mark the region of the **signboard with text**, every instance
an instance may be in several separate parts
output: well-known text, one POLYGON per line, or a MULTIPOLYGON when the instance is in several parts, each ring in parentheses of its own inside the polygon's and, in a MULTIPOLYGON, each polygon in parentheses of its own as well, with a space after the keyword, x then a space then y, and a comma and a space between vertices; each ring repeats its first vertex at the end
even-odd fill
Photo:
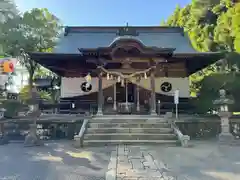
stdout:
POLYGON ((179 90, 175 90, 174 98, 174 102, 175 104, 179 104, 179 90))

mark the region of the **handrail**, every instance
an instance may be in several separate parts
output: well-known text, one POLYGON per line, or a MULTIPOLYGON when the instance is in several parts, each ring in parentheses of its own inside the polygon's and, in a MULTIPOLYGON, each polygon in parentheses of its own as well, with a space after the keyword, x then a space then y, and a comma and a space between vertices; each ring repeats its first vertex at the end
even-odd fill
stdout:
POLYGON ((82 137, 86 129, 86 125, 88 124, 88 119, 84 119, 84 120, 79 133, 78 136, 82 137))
POLYGON ((176 122, 172 121, 171 125, 172 129, 173 127, 174 133, 177 135, 179 142, 180 140, 181 146, 186 147, 188 146, 188 141, 190 140, 190 136, 182 134, 182 133, 175 123, 176 122))
POLYGON ((167 114, 166 112, 165 119, 167 119, 169 124, 170 124, 172 129, 174 130, 174 134, 176 134, 181 144, 181 146, 186 147, 188 146, 188 141, 190 140, 190 136, 182 134, 182 133, 175 123, 175 120, 173 120, 172 115, 172 113, 168 112, 167 114))
POLYGON ((84 119, 83 123, 79 132, 78 137, 80 140, 80 145, 82 148, 83 144, 83 140, 84 134, 86 130, 88 122, 88 119, 84 119))

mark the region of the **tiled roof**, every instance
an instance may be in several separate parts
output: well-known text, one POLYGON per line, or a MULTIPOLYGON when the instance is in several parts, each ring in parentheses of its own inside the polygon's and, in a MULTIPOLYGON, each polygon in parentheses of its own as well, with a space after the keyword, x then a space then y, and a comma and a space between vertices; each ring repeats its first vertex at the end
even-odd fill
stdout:
POLYGON ((122 27, 68 27, 67 33, 63 34, 60 38, 57 46, 54 51, 56 53, 70 53, 79 54, 78 48, 88 48, 109 47, 116 39, 123 38, 134 38, 143 43, 143 45, 151 47, 168 48, 176 48, 175 53, 196 53, 197 51, 193 48, 187 35, 184 35, 183 30, 177 27, 129 27, 130 29, 133 28, 135 29, 138 35, 132 36, 128 35, 124 36, 118 36, 118 29, 122 27))

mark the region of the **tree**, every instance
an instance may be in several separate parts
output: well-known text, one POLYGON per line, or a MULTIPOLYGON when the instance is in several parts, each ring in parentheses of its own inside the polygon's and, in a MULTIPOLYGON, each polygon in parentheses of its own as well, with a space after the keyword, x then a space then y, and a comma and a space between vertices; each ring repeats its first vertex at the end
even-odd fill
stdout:
POLYGON ((172 15, 172 16, 169 17, 166 23, 171 26, 177 26, 180 24, 178 22, 180 14, 181 9, 179 5, 177 5, 172 15))
POLYGON ((46 9, 32 9, 31 11, 27 12, 24 13, 22 19, 22 24, 21 24, 19 29, 21 33, 21 37, 22 37, 19 42, 21 50, 20 51, 20 63, 26 67, 29 73, 29 86, 30 86, 29 90, 31 90, 32 89, 34 73, 40 69, 40 68, 39 64, 34 61, 28 56, 28 52, 51 52, 55 45, 56 45, 56 41, 61 29, 61 25, 58 19, 53 15, 46 9))
POLYGON ((19 14, 17 13, 19 13, 13 0, 0 0, 0 18, 1 16, 0 20, 1 20, 0 22, 2 23, 6 22, 10 19, 12 19, 16 16, 19 14))
POLYGON ((199 94, 199 100, 206 103, 201 107, 206 107, 205 111, 211 103, 213 95, 209 91, 215 89, 211 92, 217 92, 219 88, 226 88, 235 95, 237 90, 240 89, 240 84, 236 82, 240 81, 240 76, 234 71, 239 71, 240 65, 240 43, 239 45, 240 37, 240 2, 235 0, 193 0, 190 4, 182 8, 177 7, 173 14, 162 24, 172 26, 179 26, 184 28, 185 32, 187 32, 190 38, 192 44, 195 49, 201 52, 212 51, 227 51, 229 52, 225 59, 218 62, 190 76, 190 84, 191 94, 195 95, 199 94), (226 86, 232 86, 230 88, 226 86))
MULTIPOLYGON (((24 102, 25 103, 28 101, 29 97, 30 86, 28 85, 24 87, 23 87, 20 92, 19 94, 20 100, 24 102)), ((41 99, 46 100, 51 100, 51 96, 48 92, 44 91, 39 91, 38 94, 39 95, 41 99)))
POLYGON ((9 52, 9 47, 11 47, 11 40, 12 38, 16 38, 16 36, 14 36, 15 32, 15 30, 18 26, 20 19, 19 13, 13 0, 0 0, 0 55, 2 55, 3 57, 4 54, 9 52))

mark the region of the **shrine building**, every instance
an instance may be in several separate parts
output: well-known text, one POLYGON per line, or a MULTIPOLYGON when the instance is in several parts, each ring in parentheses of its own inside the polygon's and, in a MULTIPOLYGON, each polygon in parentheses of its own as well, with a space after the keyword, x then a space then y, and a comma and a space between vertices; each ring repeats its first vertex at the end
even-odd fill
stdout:
POLYGON ((61 76, 61 101, 68 101, 74 103, 73 108, 80 108, 100 115, 105 114, 117 113, 140 114, 154 114, 168 105, 170 110, 174 108, 173 99, 175 90, 179 90, 179 107, 181 110, 181 103, 187 103, 190 96, 189 79, 190 75, 210 65, 223 58, 225 54, 218 52, 197 52, 192 46, 188 37, 184 32, 182 28, 176 27, 139 27, 128 26, 124 27, 66 27, 53 53, 30 52, 30 57, 35 61, 48 69, 61 76))

